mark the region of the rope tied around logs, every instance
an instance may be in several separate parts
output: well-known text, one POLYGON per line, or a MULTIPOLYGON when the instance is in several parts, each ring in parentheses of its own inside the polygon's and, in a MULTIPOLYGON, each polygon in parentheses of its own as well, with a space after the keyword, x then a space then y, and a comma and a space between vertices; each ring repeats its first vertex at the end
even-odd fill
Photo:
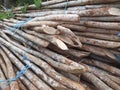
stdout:
POLYGON ((24 75, 27 70, 31 67, 30 65, 26 65, 26 66, 22 68, 20 72, 16 75, 16 77, 11 79, 5 80, 0 80, 0 83, 4 82, 5 84, 6 82, 6 86, 4 88, 3 86, 2 90, 5 90, 6 87, 7 86, 12 82, 16 81, 17 80, 23 75, 24 75))
POLYGON ((63 13, 67 14, 67 10, 68 4, 68 0, 66 0, 66 2, 64 10, 65 12, 63 13))
MULTIPOLYGON (((5 89, 10 83, 15 81, 19 79, 22 75, 24 75, 29 68, 31 68, 31 65, 26 64, 17 74, 16 77, 6 80, 0 80, 0 83, 5 83, 5 86, 2 87, 2 90, 6 90, 5 89)), ((14 28, 9 29, 13 32, 14 32, 15 35, 16 31, 17 30, 18 30, 26 23, 32 19, 31 17, 23 21, 21 21, 14 26, 12 27, 14 28)), ((25 52, 22 56, 22 60, 26 60, 30 62, 32 61, 26 56, 27 50, 25 50, 25 52)), ((31 43, 29 48, 31 48, 33 44, 34 43, 31 43)))
POLYGON ((15 26, 12 26, 14 27, 10 30, 13 31, 15 34, 16 30, 17 30, 21 28, 25 23, 29 22, 32 18, 30 17, 26 19, 26 20, 18 22, 15 26))

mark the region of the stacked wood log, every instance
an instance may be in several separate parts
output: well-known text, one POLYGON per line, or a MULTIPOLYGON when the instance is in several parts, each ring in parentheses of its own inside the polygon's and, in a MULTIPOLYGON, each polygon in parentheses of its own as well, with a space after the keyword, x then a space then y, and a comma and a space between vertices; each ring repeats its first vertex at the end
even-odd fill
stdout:
POLYGON ((120 90, 120 39, 119 35, 120 31, 120 0, 49 0, 51 1, 42 2, 42 5, 40 9, 36 9, 36 5, 28 5, 26 13, 22 13, 21 9, 22 7, 18 7, 13 10, 16 17, 9 19, 3 19, 0 23, 0 85, 1 89, 10 90, 120 90), (20 73, 26 67, 27 67, 26 71, 20 76, 19 75, 20 73), (17 75, 20 78, 15 78, 17 75))

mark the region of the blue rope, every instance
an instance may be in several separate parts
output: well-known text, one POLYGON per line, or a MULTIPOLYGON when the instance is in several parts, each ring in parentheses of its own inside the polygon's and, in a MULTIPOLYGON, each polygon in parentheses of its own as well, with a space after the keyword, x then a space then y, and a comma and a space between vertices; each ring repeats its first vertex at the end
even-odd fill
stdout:
POLYGON ((25 73, 31 66, 27 64, 27 65, 23 67, 19 73, 18 73, 16 77, 9 80, 9 82, 11 82, 15 81, 19 78, 24 74, 25 74, 25 73))
POLYGON ((10 30, 14 32, 17 30, 15 29, 20 29, 23 25, 32 19, 31 17, 25 20, 26 21, 21 21, 14 26, 12 26, 14 27, 10 30))
POLYGON ((26 60, 30 62, 32 61, 25 55, 25 52, 22 57, 22 60, 26 60))
POLYGON ((32 66, 27 65, 26 66, 22 68, 20 72, 18 73, 16 77, 11 79, 5 80, 0 80, 0 83, 5 82, 9 83, 8 84, 12 82, 17 80, 19 78, 24 74, 25 74, 25 72, 32 66))
MULTIPOLYGON (((13 79, 4 80, 0 80, 0 83, 3 83, 4 82, 8 84, 5 86, 8 86, 11 82, 15 81, 19 78, 24 74, 25 74, 26 71, 30 68, 31 68, 31 66, 27 64, 26 63, 26 67, 25 65, 21 70, 16 76, 17 77, 11 78, 13 79)), ((15 30, 18 29, 23 26, 26 22, 30 21, 32 18, 29 18, 24 21, 22 21, 18 23, 14 26, 13 27, 11 30, 13 32, 17 31, 15 30)), ((32 61, 24 54, 23 53, 22 60, 28 60, 30 62, 32 61)), ((4 87, 3 86, 2 90, 5 90, 6 87, 4 87)), ((32 42, 30 46, 30 49, 33 44, 32 42)), ((25 52, 27 52, 26 50, 25 52)))
POLYGON ((117 58, 116 59, 120 61, 120 55, 116 54, 113 55, 117 58))
POLYGON ((68 0, 66 2, 66 4, 64 10, 65 12, 63 13, 67 14, 66 10, 67 11, 68 4, 68 0))
POLYGON ((118 33, 117 36, 120 37, 120 33, 118 33))

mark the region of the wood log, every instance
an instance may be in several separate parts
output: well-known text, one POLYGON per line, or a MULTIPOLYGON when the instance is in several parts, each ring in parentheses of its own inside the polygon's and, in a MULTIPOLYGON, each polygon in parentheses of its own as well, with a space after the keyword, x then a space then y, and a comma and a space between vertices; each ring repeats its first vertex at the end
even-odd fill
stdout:
POLYGON ((89 45, 84 44, 82 47, 83 50, 90 51, 90 52, 95 54, 99 56, 108 57, 116 61, 116 58, 113 53, 112 53, 107 49, 102 48, 89 45))
POLYGON ((120 17, 118 16, 108 16, 102 17, 104 16, 100 17, 81 17, 80 20, 83 21, 96 21, 109 22, 120 22, 120 17))
MULTIPOLYGON (((0 54, 2 55, 6 65, 7 71, 7 77, 8 75, 7 79, 11 79, 15 77, 15 74, 12 64, 4 51, 0 48, 0 54)), ((11 82, 10 85, 10 89, 13 90, 19 90, 19 86, 17 81, 13 81, 15 82, 11 82)))
POLYGON ((85 10, 72 10, 74 11, 66 10, 67 11, 61 10, 46 11, 39 12, 35 12, 37 13, 32 12, 25 14, 16 14, 16 16, 23 17, 36 17, 31 21, 42 21, 40 20, 47 21, 51 20, 54 21, 62 21, 75 22, 79 22, 81 16, 82 17, 86 17, 101 16, 119 16, 120 14, 120 13, 118 13, 120 10, 119 8, 104 7, 104 8, 91 9, 85 10))
POLYGON ((85 88, 87 90, 93 90, 98 89, 96 87, 89 83, 84 81, 81 82, 81 83, 85 88))
MULTIPOLYGON (((61 70, 63 70, 70 73, 81 73, 83 71, 85 70, 82 70, 82 68, 75 66, 77 67, 70 65, 72 66, 68 65, 62 63, 56 62, 50 58, 45 55, 35 51, 31 50, 28 49, 14 42, 9 39, 9 43, 10 42, 20 48, 21 48, 26 51, 26 49, 28 53, 29 52, 34 55, 43 59, 47 62, 52 66, 61 70), (59 66, 59 67, 58 68, 58 66, 59 66)), ((7 35, 6 37, 8 38, 7 35)), ((19 49, 18 48, 18 50, 19 50, 19 49)))
MULTIPOLYGON (((62 90, 60 89, 64 90, 68 90, 68 88, 64 86, 50 77, 46 74, 38 67, 34 64, 29 62, 30 61, 24 60, 23 62, 27 64, 32 66, 31 69, 43 80, 49 85, 56 90, 62 90)), ((19 57, 22 62, 22 56, 17 53, 14 52, 15 55, 19 57)))
POLYGON ((23 27, 27 27, 36 26, 47 25, 52 27, 56 27, 59 23, 52 21, 34 21, 30 22, 27 22, 27 23, 23 25, 23 27))
POLYGON ((119 21, 118 23, 112 22, 101 22, 89 21, 85 21, 80 23, 88 27, 92 27, 106 29, 111 29, 120 30, 119 21))
MULTIPOLYGON (((57 1, 55 0, 51 0, 53 1, 42 2, 42 4, 40 5, 45 6, 55 4, 67 1, 65 0, 61 0, 57 1)), ((33 5, 29 5, 27 9, 35 9, 36 7, 34 4, 33 5)), ((15 10, 22 10, 20 9, 24 7, 23 6, 15 8, 15 10)))
POLYGON ((2 56, 0 54, 0 64, 1 68, 3 71, 5 75, 5 77, 8 77, 6 64, 5 63, 2 56))
POLYGON ((20 89, 21 90, 27 90, 27 88, 19 78, 17 81, 19 85, 20 89))
POLYGON ((38 33, 33 31, 34 32, 29 31, 25 31, 29 34, 32 34, 33 35, 43 39, 49 42, 50 43, 51 43, 63 50, 68 50, 68 48, 66 44, 62 41, 54 36, 43 34, 38 33))
POLYGON ((119 42, 120 41, 120 37, 119 37, 115 35, 109 35, 105 34, 91 33, 87 32, 89 33, 85 32, 81 33, 83 32, 79 33, 78 35, 92 38, 104 40, 112 41, 119 42))
POLYGON ((72 60, 61 55, 49 50, 45 48, 38 48, 38 50, 42 53, 46 54, 50 57, 54 59, 59 62, 72 66, 79 66, 82 70, 83 68, 83 72, 85 72, 87 69, 83 66, 77 63, 72 60))
MULTIPOLYGON (((25 74, 25 75, 31 82, 35 82, 33 83, 38 89, 45 90, 53 90, 41 80, 34 74, 32 74, 34 73, 28 70, 25 74)), ((17 67, 20 69, 21 69, 25 66, 19 61, 20 60, 16 58, 8 49, 3 46, 0 46, 3 48, 1 49, 5 49, 4 50, 9 57, 12 63, 14 63, 16 66, 17 67), (18 62, 19 62, 19 63, 18 64, 18 62)))
POLYGON ((51 35, 60 34, 60 31, 52 27, 45 25, 40 26, 42 27, 38 26, 40 27, 35 26, 37 27, 32 27, 31 29, 37 32, 49 34, 51 35))
POLYGON ((79 41, 77 36, 76 38, 76 35, 69 29, 62 26, 59 26, 58 24, 57 29, 59 29, 61 33, 64 33, 62 34, 68 37, 76 43, 78 44, 75 46, 81 47, 82 45, 80 41, 79 41))
POLYGON ((80 16, 84 16, 88 17, 92 16, 90 17, 95 16, 113 16, 117 15, 115 16, 120 15, 120 13, 118 13, 120 10, 120 9, 116 8, 112 8, 107 7, 103 8, 91 9, 79 11, 78 14, 80 16))
MULTIPOLYGON (((68 65, 72 65, 76 67, 77 66, 81 67, 81 70, 82 68, 85 68, 77 63, 76 63, 73 61, 65 57, 61 56, 61 55, 55 53, 44 48, 45 49, 39 47, 40 49, 39 50, 44 53, 46 53, 47 55, 50 56, 50 57, 53 56, 52 58, 63 63, 68 65), (57 58, 54 58, 54 55, 59 57, 58 59, 57 58), (59 58, 61 58, 60 60, 59 58), (44 50, 44 52, 43 51, 44 50), (49 52, 47 53, 47 52, 49 52), (67 62, 69 62, 67 63, 67 62), (42 51, 41 50, 42 50, 42 51)), ((21 41, 26 42, 26 40, 25 39, 19 36, 19 37, 17 35, 14 35, 16 38, 18 38, 18 40, 21 40, 21 41)), ((32 42, 27 41, 27 44, 29 44, 30 46, 30 47, 32 42)), ((38 49, 36 45, 32 45, 34 48, 38 49)), ((40 56, 40 53, 37 54, 36 55, 38 55, 38 57, 40 56, 41 58, 43 55, 40 56)), ((12 35, 12 33, 10 31, 8 32, 9 34, 12 35)), ((20 45, 17 45, 14 43, 16 46, 20 46, 20 45)), ((30 53, 32 52, 29 49, 30 53)), ((26 50, 25 48, 22 48, 23 49, 26 50)), ((83 71, 85 70, 83 69, 83 71)), ((52 60, 50 59, 50 60, 52 60)), ((21 48, 21 47, 20 47, 21 48)), ((33 52, 33 51, 32 51, 33 52)), ((24 52, 23 52, 24 53, 24 52)), ((43 59, 44 59, 44 58, 43 59)), ((86 70, 85 71, 86 71, 86 70)))
POLYGON ((112 5, 112 3, 108 4, 102 4, 92 5, 88 5, 80 6, 68 7, 68 10, 74 10, 72 11, 79 10, 84 10, 91 9, 102 8, 109 7, 114 8, 112 7, 116 8, 120 8, 118 1, 117 3, 113 3, 112 5))
POLYGON ((24 32, 17 29, 17 30, 14 31, 14 34, 17 33, 22 36, 28 39, 29 40, 30 40, 35 43, 44 47, 47 47, 49 44, 50 43, 46 41, 37 37, 33 36, 29 34, 25 33, 24 32))
POLYGON ((86 61, 85 62, 85 63, 96 66, 97 67, 101 68, 115 75, 116 75, 120 76, 120 70, 119 69, 108 64, 106 64, 102 62, 94 60, 88 60, 86 61))
POLYGON ((120 86, 113 81, 103 73, 100 71, 98 71, 100 70, 94 67, 88 66, 90 68, 90 72, 94 73, 94 74, 107 84, 109 87, 113 88, 113 90, 119 90, 120 86))
POLYGON ((84 37, 83 36, 79 36, 80 41, 83 43, 85 43, 98 46, 100 47, 111 48, 118 48, 120 45, 120 43, 118 42, 109 41, 105 40, 96 39, 84 37))
MULTIPOLYGON (((101 0, 78 0, 80 1, 72 0, 49 0, 41 3, 41 8, 37 9, 35 4, 29 5, 26 8, 26 13, 22 13, 21 8, 24 8, 24 6, 19 7, 14 9, 13 12, 15 16, 13 19, 7 18, 9 19, 4 19, 0 21, 0 54, 1 52, 0 59, 0 74, 4 80, 9 79, 10 70, 14 68, 13 73, 16 72, 15 74, 17 75, 18 71, 22 69, 25 65, 29 65, 31 68, 25 72, 25 74, 16 81, 14 81, 18 83, 19 90, 28 90, 26 89, 35 90, 79 90, 97 90, 95 89, 104 90, 119 90, 120 86, 120 80, 119 63, 120 65, 119 56, 120 52, 119 51, 120 44, 119 41, 120 41, 118 36, 120 28, 119 26, 120 6, 120 0, 109 0, 105 1, 101 0), (30 21, 26 22, 27 18, 32 17, 30 21), (17 24, 24 22, 25 22, 22 26, 17 24)), ((0 87, 6 87, 7 83, 1 83, 0 87)), ((11 90, 11 82, 6 89, 11 90)))
MULTIPOLYGON (((33 62, 45 70, 45 72, 53 78, 58 81, 64 85, 69 87, 70 88, 74 89, 79 90, 79 89, 84 90, 84 87, 83 87, 79 84, 69 79, 62 76, 60 75, 62 74, 57 73, 52 67, 45 62, 39 58, 36 57, 32 55, 27 53, 26 56, 30 58, 32 61, 33 62)), ((21 53, 23 56, 24 52, 22 51, 18 52, 21 53)), ((16 47, 10 49, 14 49, 16 52, 16 50, 19 51, 16 49, 14 48, 16 47)), ((9 47, 10 44, 9 43, 7 47, 9 47)), ((47 87, 45 86, 45 88, 49 88, 47 87)), ((22 67, 21 65, 19 68, 22 67)), ((37 84, 38 83, 34 84, 37 85, 37 84)), ((41 88, 41 86, 38 87, 41 88)), ((28 75, 27 73, 26 75, 28 75)), ((40 85, 42 85, 41 83, 40 85)))
POLYGON ((113 90, 113 89, 106 85, 106 84, 93 74, 88 72, 87 72, 83 74, 82 73, 82 77, 91 82, 99 89, 102 90, 107 90, 105 89, 109 90, 113 90))
POLYGON ((117 30, 104 29, 96 28, 92 28, 78 25, 66 24, 63 24, 61 25, 72 30, 73 31, 77 31, 73 33, 77 34, 75 35, 79 35, 80 32, 86 32, 97 33, 101 34, 99 33, 104 34, 116 34, 116 35, 120 32, 117 30))
MULTIPOLYGON (((7 82, 2 82, 0 85, 0 89, 3 90, 1 89, 10 90, 10 88, 8 84, 7 86, 7 82)), ((2 71, 1 66, 0 69, 0 80, 6 80, 6 79, 3 72, 2 71)))
POLYGON ((56 52, 64 56, 68 56, 66 57, 71 58, 73 57, 74 59, 77 58, 77 59, 80 58, 78 59, 89 56, 90 53, 88 52, 78 50, 74 49, 71 49, 71 48, 68 50, 66 50, 63 52, 64 51, 56 47, 53 48, 52 44, 50 47, 49 45, 49 49, 51 49, 51 50, 56 52))
MULTIPOLYGON (((97 1, 91 0, 87 0, 85 1, 71 1, 67 2, 68 6, 68 7, 73 6, 86 5, 91 4, 95 4, 106 3, 110 3, 115 2, 120 0, 110 0, 106 1, 96 0, 97 1)), ((49 9, 54 8, 64 8, 66 4, 66 2, 61 3, 52 5, 50 5, 43 8, 51 8, 49 9)))
POLYGON ((80 15, 74 14, 65 14, 67 15, 63 14, 60 14, 56 15, 50 15, 42 17, 36 17, 31 20, 32 21, 59 21, 72 22, 79 22, 80 17, 78 16, 80 15))

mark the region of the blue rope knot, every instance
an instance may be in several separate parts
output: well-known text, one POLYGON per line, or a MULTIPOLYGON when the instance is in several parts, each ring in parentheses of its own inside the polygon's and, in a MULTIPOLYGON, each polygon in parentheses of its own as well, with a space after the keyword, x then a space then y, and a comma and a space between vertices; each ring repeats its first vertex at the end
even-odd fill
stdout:
POLYGON ((19 78, 24 74, 26 73, 26 72, 31 66, 27 64, 27 65, 23 67, 19 73, 18 73, 16 77, 9 80, 9 82, 11 82, 15 81, 19 78))
POLYGON ((0 83, 4 82, 7 83, 8 86, 11 82, 18 80, 16 79, 20 78, 24 73, 25 75, 25 72, 32 66, 28 65, 25 65, 27 66, 24 66, 21 70, 17 75, 17 76, 11 79, 5 80, 0 80, 0 83))

